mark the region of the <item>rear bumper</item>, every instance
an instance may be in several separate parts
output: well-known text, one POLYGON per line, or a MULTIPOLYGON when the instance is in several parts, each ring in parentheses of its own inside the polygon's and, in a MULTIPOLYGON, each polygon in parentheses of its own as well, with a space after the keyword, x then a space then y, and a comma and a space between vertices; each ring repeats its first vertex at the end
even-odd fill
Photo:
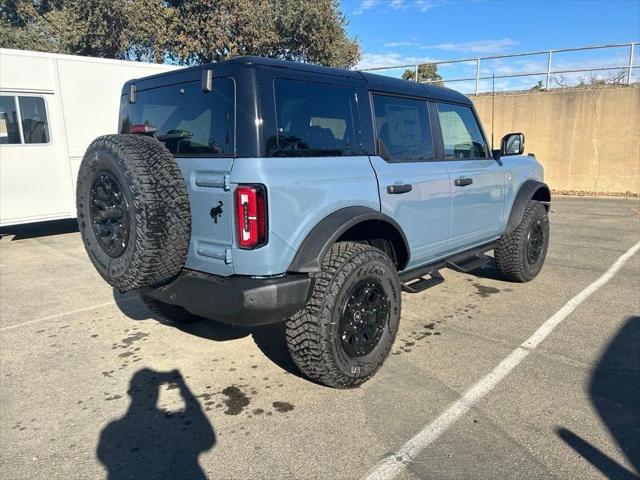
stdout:
POLYGON ((180 306, 194 314, 214 320, 235 325, 250 326, 279 322, 291 316, 303 308, 311 295, 313 279, 305 274, 289 274, 282 277, 265 279, 242 276, 223 277, 185 269, 174 281, 167 285, 147 292, 149 296, 162 302, 180 306))

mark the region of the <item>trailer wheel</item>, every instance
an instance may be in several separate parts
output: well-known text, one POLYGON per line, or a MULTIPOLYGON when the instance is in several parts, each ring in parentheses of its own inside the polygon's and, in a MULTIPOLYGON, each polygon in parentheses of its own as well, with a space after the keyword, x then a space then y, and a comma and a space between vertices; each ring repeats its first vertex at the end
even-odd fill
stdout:
POLYGON ((106 135, 98 138, 92 142, 83 158, 78 177, 76 197, 79 228, 87 252, 96 269, 109 284, 122 292, 144 287, 156 287, 170 282, 184 267, 190 240, 191 218, 186 186, 176 161, 165 147, 154 138, 138 135, 106 135))

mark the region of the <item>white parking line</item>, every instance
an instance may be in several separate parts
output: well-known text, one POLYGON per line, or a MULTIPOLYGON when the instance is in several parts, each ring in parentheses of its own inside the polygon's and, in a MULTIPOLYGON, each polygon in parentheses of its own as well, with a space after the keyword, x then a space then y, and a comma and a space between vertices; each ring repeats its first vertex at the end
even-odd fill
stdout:
MULTIPOLYGON (((0 328, 0 332, 12 330, 27 326, 45 321, 51 320, 66 316, 84 312, 94 310, 108 306, 115 305, 116 303, 115 301, 111 301, 70 311, 60 313, 12 325, 0 328)), ((120 303, 127 303, 135 300, 132 298, 120 300, 120 303)))
POLYGON ((402 446, 399 450, 383 459, 369 474, 365 476, 366 480, 388 480, 394 478, 426 448, 445 432, 475 404, 497 385, 515 368, 552 332, 554 328, 576 309, 576 307, 609 281, 640 248, 639 241, 624 254, 600 277, 571 299, 565 305, 546 321, 524 342, 515 349, 496 367, 467 391, 459 400, 455 402, 443 413, 402 446))

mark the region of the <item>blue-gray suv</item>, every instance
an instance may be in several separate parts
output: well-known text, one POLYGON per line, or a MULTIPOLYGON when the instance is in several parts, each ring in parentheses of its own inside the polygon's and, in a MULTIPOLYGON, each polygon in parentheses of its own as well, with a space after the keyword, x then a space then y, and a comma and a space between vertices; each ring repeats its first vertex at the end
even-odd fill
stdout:
POLYGON ((503 137, 500 150, 491 150, 471 101, 460 93, 444 88, 369 74, 257 57, 240 57, 229 61, 179 70, 127 82, 122 89, 118 135, 101 136, 91 144, 82 161, 77 187, 78 219, 85 247, 97 271, 118 291, 136 290, 150 309, 177 322, 206 318, 247 327, 284 321, 288 348, 297 366, 309 378, 332 387, 349 388, 362 384, 379 369, 391 349, 401 315, 401 291, 416 293, 442 282, 441 268, 471 271, 487 262, 486 252, 493 251, 497 268, 507 281, 527 282, 541 271, 548 247, 550 190, 543 182, 543 169, 532 154, 524 155, 524 136, 518 132, 503 137))

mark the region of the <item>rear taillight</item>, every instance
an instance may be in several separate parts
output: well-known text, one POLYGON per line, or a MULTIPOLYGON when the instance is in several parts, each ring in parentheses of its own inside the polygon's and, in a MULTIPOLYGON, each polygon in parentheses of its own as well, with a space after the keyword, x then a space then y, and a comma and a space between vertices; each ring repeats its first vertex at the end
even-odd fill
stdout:
POLYGON ((267 221, 266 198, 266 192, 264 187, 260 185, 241 185, 236 188, 235 193, 236 220, 237 228, 237 240, 240 248, 249 249, 258 247, 266 243, 267 239, 267 221))

